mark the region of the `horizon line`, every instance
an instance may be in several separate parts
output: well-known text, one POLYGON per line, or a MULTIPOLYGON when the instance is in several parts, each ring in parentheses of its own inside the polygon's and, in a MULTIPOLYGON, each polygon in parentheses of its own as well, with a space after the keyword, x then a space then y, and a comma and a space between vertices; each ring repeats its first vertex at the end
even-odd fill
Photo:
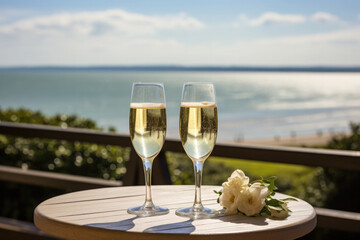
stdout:
POLYGON ((224 65, 195 65, 191 66, 185 65, 165 65, 160 64, 138 65, 102 65, 86 65, 82 66, 72 65, 49 65, 27 66, 0 66, 0 71, 3 70, 50 70, 75 70, 73 71, 81 70, 88 70, 99 71, 103 70, 118 71, 134 71, 132 70, 141 71, 227 71, 231 72, 244 71, 286 71, 295 72, 295 71, 306 72, 360 72, 360 66, 349 66, 323 65, 301 66, 276 66, 234 65, 222 66, 224 65))

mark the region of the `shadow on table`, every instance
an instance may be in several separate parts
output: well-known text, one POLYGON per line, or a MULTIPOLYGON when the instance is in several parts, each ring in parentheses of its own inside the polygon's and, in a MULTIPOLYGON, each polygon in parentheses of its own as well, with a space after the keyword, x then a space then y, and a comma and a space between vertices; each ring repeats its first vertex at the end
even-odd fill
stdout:
MULTIPOLYGON (((180 222, 169 224, 165 224, 152 227, 145 229, 144 232, 150 233, 166 231, 170 231, 169 230, 173 233, 179 232, 180 233, 190 233, 194 231, 195 227, 192 223, 193 220, 187 220, 189 221, 180 222)), ((117 230, 126 231, 132 229, 135 225, 134 220, 140 217, 134 217, 132 218, 116 222, 100 223, 87 224, 86 226, 93 227, 102 228, 112 230, 117 230)))
POLYGON ((135 226, 134 221, 134 220, 138 218, 137 216, 132 218, 116 222, 101 223, 87 224, 86 226, 101 228, 113 230, 117 230, 126 231, 131 229, 135 226))
POLYGON ((219 210, 219 214, 220 214, 218 219, 222 221, 227 222, 238 224, 248 224, 262 226, 268 225, 268 222, 266 222, 266 218, 261 216, 251 217, 246 216, 238 214, 232 215, 224 215, 224 212, 220 211, 219 210))
POLYGON ((195 226, 192 224, 193 220, 187 220, 189 221, 180 222, 169 224, 160 225, 148 228, 144 230, 144 232, 151 233, 169 231, 172 233, 180 233, 185 234, 193 232, 195 230, 195 226))

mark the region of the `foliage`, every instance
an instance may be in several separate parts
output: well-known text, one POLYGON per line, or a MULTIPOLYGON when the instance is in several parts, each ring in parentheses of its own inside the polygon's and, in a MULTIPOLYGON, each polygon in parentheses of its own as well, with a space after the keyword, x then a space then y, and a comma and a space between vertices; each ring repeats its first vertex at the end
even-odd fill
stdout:
MULTIPOLYGON (((180 153, 168 152, 167 157, 169 168, 170 173, 173 184, 181 184, 190 185, 194 184, 194 168, 192 162, 185 153, 180 153)), ((202 183, 206 185, 221 185, 233 171, 233 169, 224 163, 220 162, 212 162, 211 158, 205 162, 203 172, 203 179, 202 183)))
POLYGON ((40 124, 47 125, 60 126, 64 128, 69 127, 83 128, 92 129, 101 129, 97 127, 95 122, 89 119, 81 118, 75 115, 56 114, 55 116, 51 117, 43 115, 40 111, 33 111, 26 109, 22 108, 18 109, 14 109, 10 108, 6 110, 2 110, 0 107, 0 121, 16 122, 21 123, 27 123, 40 124))
MULTIPOLYGON (((334 169, 317 168, 316 174, 311 178, 306 190, 301 192, 306 194, 303 199, 310 199, 312 200, 318 198, 317 203, 321 203, 321 206, 328 208, 356 212, 360 212, 360 194, 354 184, 360 181, 360 176, 359 172, 334 169)), ((350 125, 350 133, 346 134, 335 135, 328 143, 325 148, 331 149, 360 151, 360 123, 351 122, 350 125)), ((301 239, 359 239, 359 233, 350 232, 336 231, 328 229, 317 229, 310 234, 301 239)))
POLYGON ((267 177, 271 176, 275 174, 278 178, 277 186, 279 192, 285 193, 294 188, 297 184, 299 179, 310 176, 313 176, 316 169, 315 168, 298 165, 280 163, 266 162, 247 160, 237 159, 233 159, 218 157, 213 157, 209 159, 209 164, 212 164, 214 162, 221 162, 232 169, 241 169, 246 172, 248 176, 252 179, 263 177, 267 177))
MULTIPOLYGON (((360 181, 360 175, 356 172, 347 171, 332 169, 327 169, 320 167, 314 168, 287 164, 271 163, 214 157, 210 157, 204 165, 203 184, 216 185, 220 185, 224 182, 234 169, 240 168, 247 172, 249 178, 257 178, 261 176, 268 177, 276 173, 278 180, 278 191, 300 198, 305 200, 314 206, 332 208, 353 211, 359 211, 359 194, 353 194, 353 183, 360 181)), ((176 184, 194 184, 193 169, 192 163, 185 154, 172 153, 168 153, 168 157, 172 181, 176 184)), ((352 123, 350 125, 351 134, 334 136, 325 147, 331 149, 354 150, 360 150, 360 124, 352 123)))
POLYGON ((326 148, 333 149, 347 150, 360 151, 360 121, 359 123, 351 122, 350 125, 350 133, 349 135, 345 134, 341 134, 337 136, 334 136, 331 140, 327 145, 326 148))
MULTIPOLYGON (((360 182, 360 174, 355 171, 348 171, 336 169, 317 167, 313 174, 304 175, 296 179, 294 187, 287 192, 289 194, 304 199, 313 205, 319 207, 323 207, 335 209, 359 212, 360 210, 359 204, 360 200, 360 194, 354 194, 353 182, 360 182)), ((360 150, 360 123, 350 123, 350 133, 337 135, 333 136, 332 138, 325 147, 329 149, 348 150, 360 150)))
MULTIPOLYGON (((114 180, 120 180, 126 171, 125 162, 129 156, 129 149, 115 146, 84 143, 77 142, 73 143, 65 141, 51 140, 34 138, 32 139, 0 135, 0 164, 19 167, 25 169, 32 169, 86 176, 114 180)), ((67 116, 58 114, 52 117, 45 116, 41 113, 24 109, 12 110, 14 109, 0 110, 0 121, 18 122, 27 123, 36 123, 59 126, 63 128, 70 127, 96 129, 100 129, 92 120, 80 118, 74 115, 67 116)), ((18 201, 12 201, 19 197, 19 190, 16 190, 16 184, 12 184, 2 183, 6 198, 1 198, 0 202, 1 206, 7 206, 2 209, 2 215, 15 218, 20 218, 31 220, 33 214, 23 212, 29 212, 27 206, 36 205, 36 196, 49 196, 53 190, 42 191, 34 187, 21 188, 20 206, 18 201), (24 200, 25 197, 30 200, 24 200)))
MULTIPOLYGON (((356 189, 354 189, 354 183, 360 182, 360 174, 355 171, 349 171, 334 169, 324 169, 324 177, 325 181, 332 183, 327 194, 327 198, 324 205, 334 208, 338 209, 351 211, 360 212, 360 195, 356 189)), ((360 123, 351 122, 350 125, 350 135, 343 134, 333 137, 326 147, 330 149, 348 150, 355 151, 360 151, 360 123)))

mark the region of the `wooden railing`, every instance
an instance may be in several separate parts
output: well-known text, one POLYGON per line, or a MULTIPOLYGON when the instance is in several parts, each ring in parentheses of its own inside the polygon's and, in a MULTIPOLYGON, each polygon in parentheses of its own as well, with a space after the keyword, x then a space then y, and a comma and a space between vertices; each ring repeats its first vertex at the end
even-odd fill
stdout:
MULTIPOLYGON (((214 149, 212 155, 216 156, 251 160, 305 165, 308 166, 317 166, 347 170, 360 171, 360 151, 326 150, 320 149, 285 147, 256 146, 239 144, 224 144, 218 143, 214 149)), ((31 170, 24 171, 19 169, 8 167, 0 166, 0 180, 11 181, 22 183, 27 183, 49 187, 56 187, 71 190, 85 189, 99 187, 143 184, 144 179, 143 175, 141 162, 135 152, 131 150, 130 159, 127 165, 127 172, 123 179, 123 182, 114 182, 92 178, 71 176, 64 174, 47 173, 31 170)), ((30 124, 25 124, 4 122, 0 122, 0 134, 34 138, 42 138, 84 142, 111 145, 116 145, 124 147, 132 147, 129 136, 113 133, 106 133, 92 130, 68 128, 65 129, 58 127, 30 124)), ((320 208, 316 208, 318 219, 318 227, 353 232, 360 232, 360 213, 348 212, 336 210, 320 208)), ((164 151, 183 152, 183 148, 178 140, 167 140, 160 155, 158 160, 154 161, 153 172, 153 184, 171 184, 169 172, 164 151)))

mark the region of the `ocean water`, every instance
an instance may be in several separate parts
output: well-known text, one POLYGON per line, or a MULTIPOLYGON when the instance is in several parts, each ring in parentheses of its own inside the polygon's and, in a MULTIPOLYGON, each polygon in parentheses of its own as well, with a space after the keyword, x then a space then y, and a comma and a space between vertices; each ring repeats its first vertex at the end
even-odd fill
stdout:
POLYGON ((348 130, 349 121, 360 121, 360 73, 268 72, 189 72, 153 71, 145 72, 76 70, 78 71, 33 70, 11 71, 0 71, 0 105, 1 109, 24 107, 35 110, 39 110, 46 114, 75 114, 95 120, 100 126, 106 129, 110 126, 114 126, 119 133, 128 133, 128 118, 132 82, 164 82, 167 105, 168 130, 167 137, 178 138, 178 123, 182 86, 186 82, 213 82, 215 86, 218 107, 219 121, 218 139, 225 141, 244 139, 267 138, 277 136, 289 136, 293 134, 315 134, 319 132, 340 132, 348 130))

